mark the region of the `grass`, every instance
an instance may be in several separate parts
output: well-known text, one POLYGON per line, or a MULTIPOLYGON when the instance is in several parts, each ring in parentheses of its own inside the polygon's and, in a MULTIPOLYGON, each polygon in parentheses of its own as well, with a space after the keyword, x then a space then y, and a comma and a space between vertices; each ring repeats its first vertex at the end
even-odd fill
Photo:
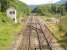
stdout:
POLYGON ((4 25, 0 25, 0 50, 7 50, 9 47, 12 41, 14 40, 17 33, 18 32, 20 31, 21 27, 19 24, 15 25, 16 24, 2 24, 4 25))
POLYGON ((52 17, 42 16, 42 19, 46 21, 52 17))
POLYGON ((10 45, 11 47, 12 42, 15 38, 17 34, 21 29, 23 25, 22 23, 22 25, 18 23, 19 24, 14 24, 14 22, 3 13, 0 12, 0 50, 9 50, 10 45))
POLYGON ((62 30, 64 33, 63 32, 64 36, 62 37, 60 38, 62 39, 57 41, 67 50, 67 25, 63 24, 62 25, 62 30))
POLYGON ((60 39, 60 33, 58 31, 59 29, 57 24, 56 26, 56 24, 51 22, 50 20, 52 17, 43 16, 42 18, 45 22, 46 21, 48 28, 52 31, 54 36, 58 39, 60 39))

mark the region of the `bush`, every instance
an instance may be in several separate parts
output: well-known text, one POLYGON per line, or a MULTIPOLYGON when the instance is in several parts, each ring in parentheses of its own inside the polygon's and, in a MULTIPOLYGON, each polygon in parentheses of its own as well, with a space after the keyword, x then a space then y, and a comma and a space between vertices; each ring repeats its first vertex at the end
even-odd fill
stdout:
POLYGON ((11 21, 11 19, 4 14, 6 13, 1 13, 0 11, 0 23, 10 23, 11 21))

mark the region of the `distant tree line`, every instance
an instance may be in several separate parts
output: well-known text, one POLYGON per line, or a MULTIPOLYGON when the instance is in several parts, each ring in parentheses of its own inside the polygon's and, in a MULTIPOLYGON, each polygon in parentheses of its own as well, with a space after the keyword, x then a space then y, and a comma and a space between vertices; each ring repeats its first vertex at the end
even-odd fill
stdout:
POLYGON ((48 15, 49 13, 53 14, 57 14, 55 13, 62 15, 64 15, 67 11, 67 2, 66 2, 62 4, 52 4, 40 5, 33 10, 33 12, 35 12, 40 15, 48 15))

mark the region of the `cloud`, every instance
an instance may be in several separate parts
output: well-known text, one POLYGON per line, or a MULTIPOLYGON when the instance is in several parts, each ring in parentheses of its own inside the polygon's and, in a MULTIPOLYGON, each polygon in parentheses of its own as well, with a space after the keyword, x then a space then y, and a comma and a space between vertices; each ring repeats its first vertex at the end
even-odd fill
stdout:
POLYGON ((36 5, 49 3, 54 3, 60 0, 19 0, 22 1, 27 4, 30 5, 36 5))

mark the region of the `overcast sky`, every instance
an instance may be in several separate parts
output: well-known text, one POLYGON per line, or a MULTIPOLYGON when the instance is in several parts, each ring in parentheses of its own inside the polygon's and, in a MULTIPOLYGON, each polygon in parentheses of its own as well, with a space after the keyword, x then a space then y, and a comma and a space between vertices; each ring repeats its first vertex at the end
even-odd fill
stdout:
POLYGON ((59 0, 19 0, 29 5, 36 5, 49 3, 54 3, 58 1, 61 1, 59 0))

